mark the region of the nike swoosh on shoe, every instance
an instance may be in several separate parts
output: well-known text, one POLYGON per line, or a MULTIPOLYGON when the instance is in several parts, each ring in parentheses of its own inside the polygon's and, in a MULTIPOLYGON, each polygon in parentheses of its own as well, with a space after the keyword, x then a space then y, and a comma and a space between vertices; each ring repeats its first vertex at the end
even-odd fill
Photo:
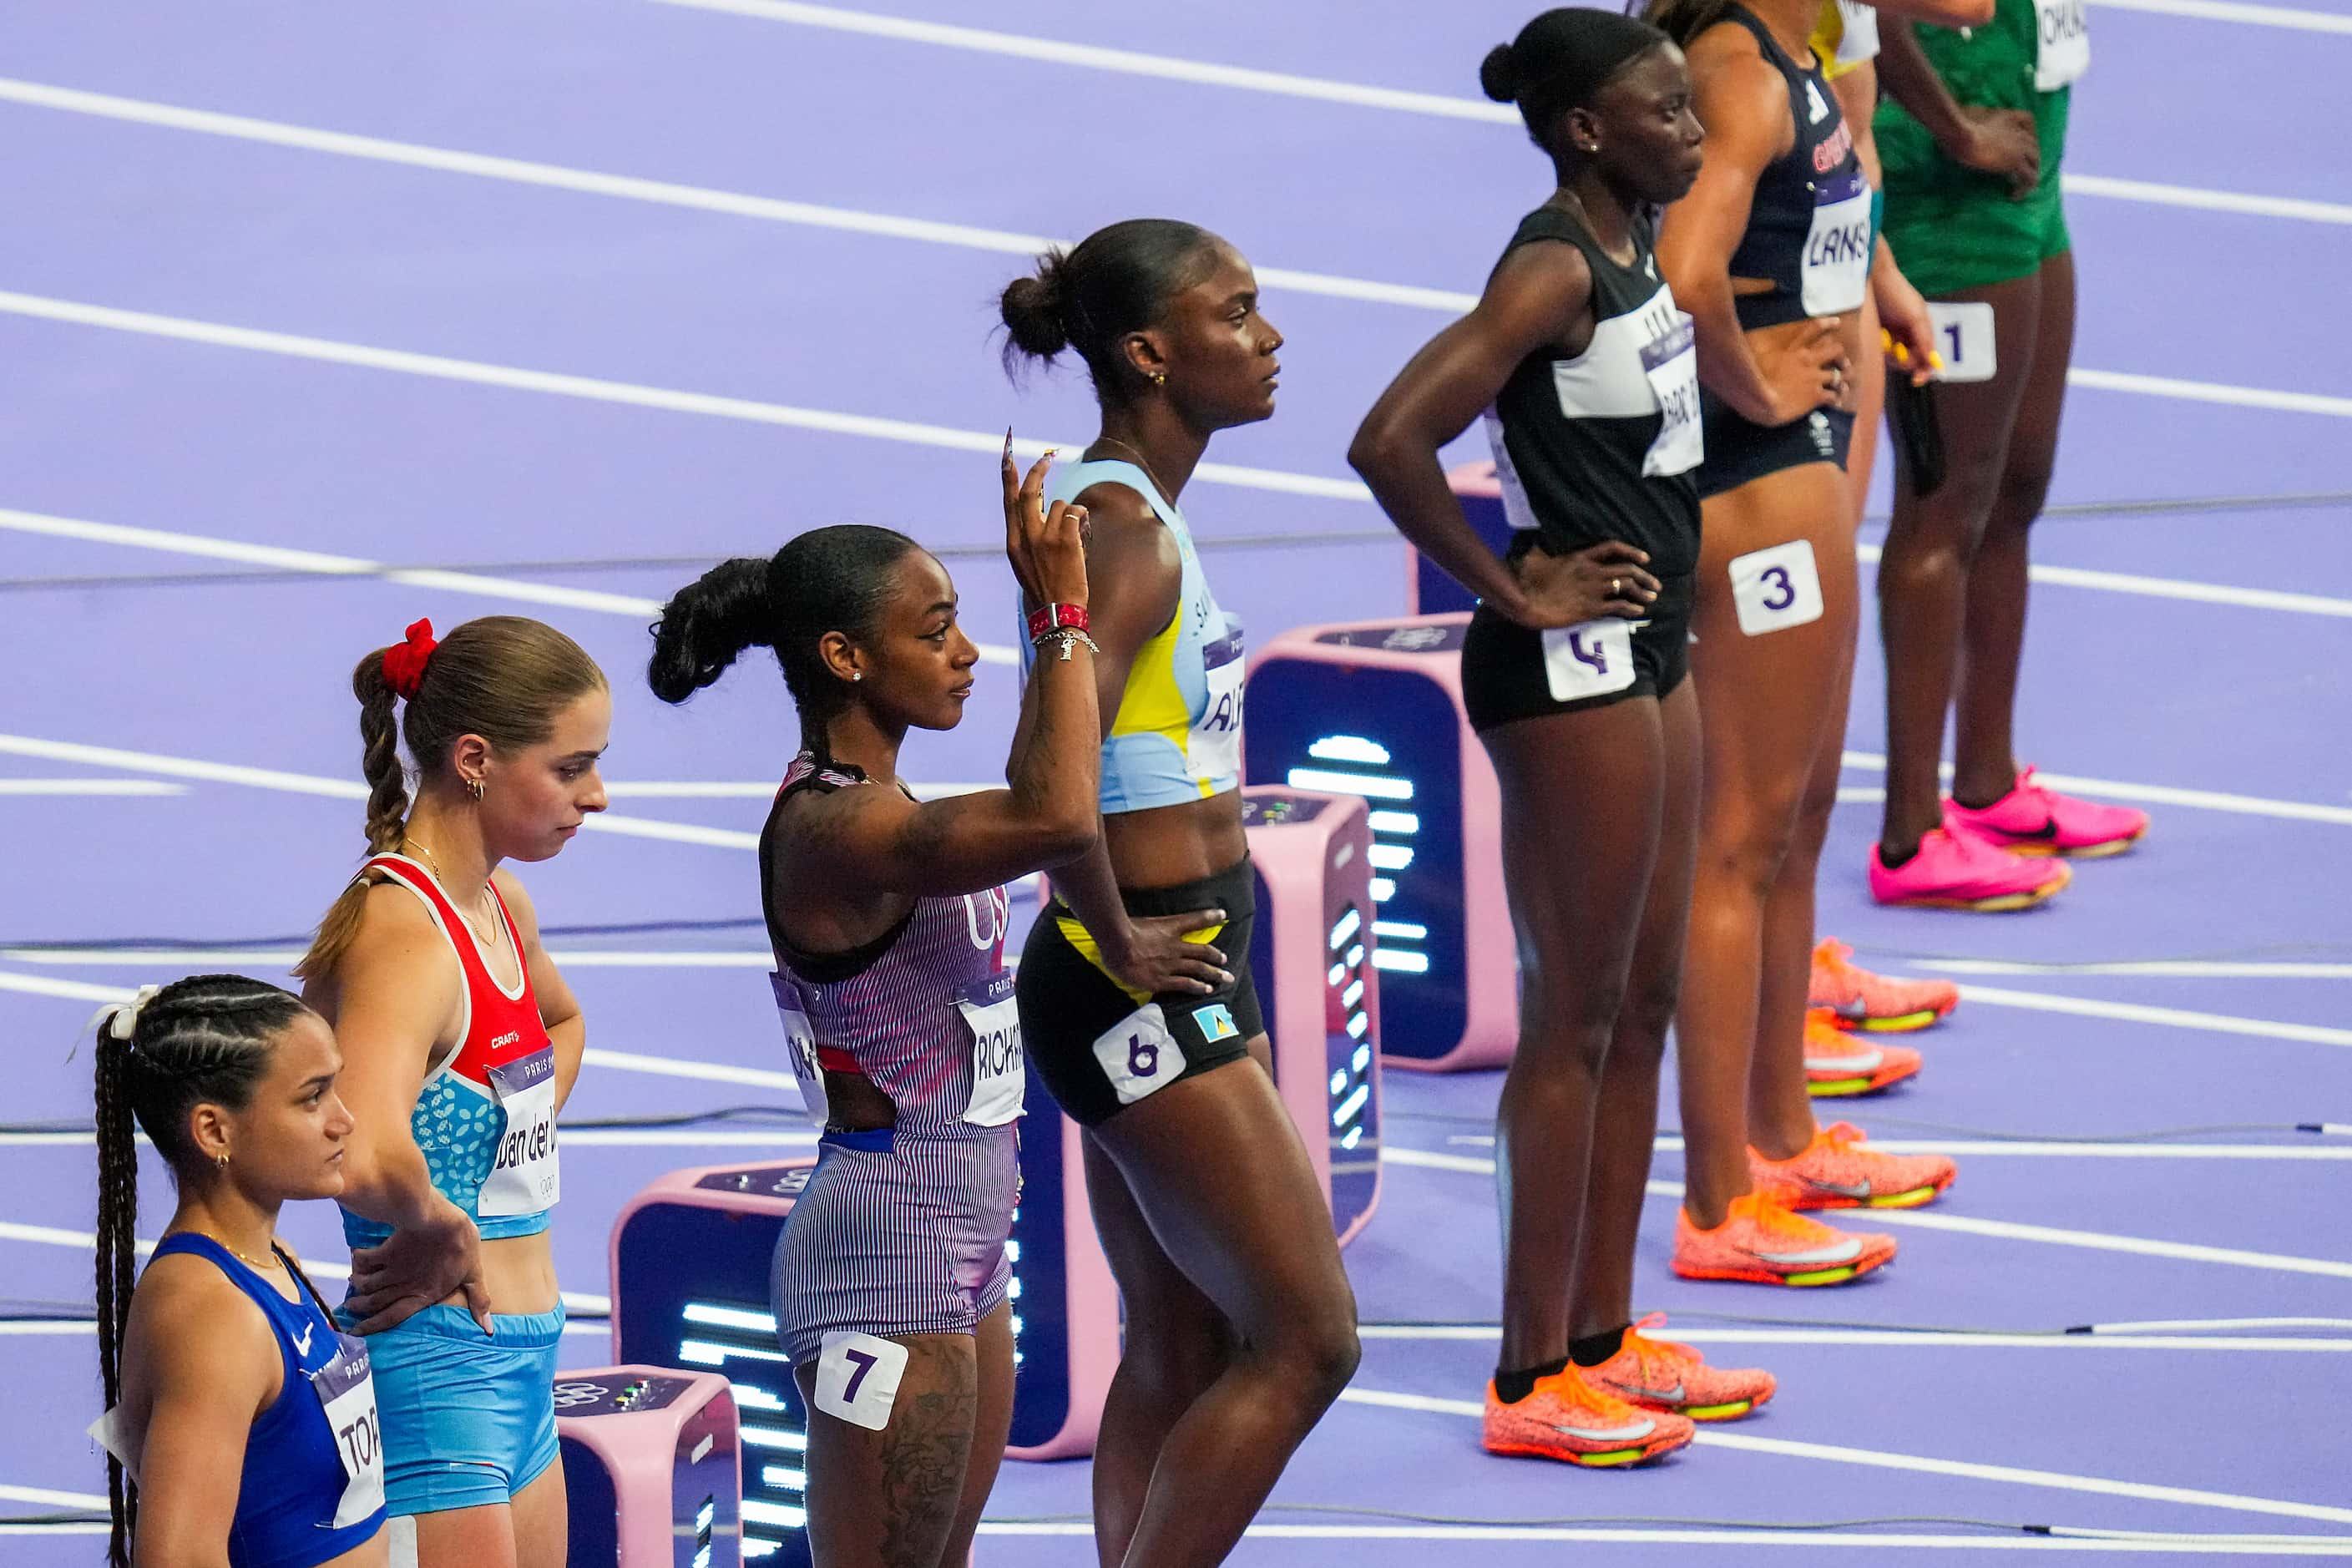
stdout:
POLYGON ((1866 1022, 1870 1016, 1866 1003, 1858 996, 1852 1001, 1834 1005, 1832 1010, 1840 1017, 1851 1023, 1866 1022))
POLYGON ((1797 1252, 1778 1253, 1748 1249, 1749 1255, 1766 1262, 1783 1265, 1801 1266, 1832 1264, 1848 1261, 1858 1256, 1862 1249, 1860 1240, 1850 1237, 1829 1247, 1797 1252))
POLYGON ((1646 1437, 1655 1430, 1655 1421, 1644 1419, 1615 1429, 1582 1428, 1558 1423, 1553 1423, 1553 1429, 1560 1434, 1581 1440, 1595 1442, 1632 1442, 1646 1437))
POLYGON ((1648 1389, 1627 1384, 1616 1384, 1627 1396, 1666 1404, 1682 1404, 1686 1397, 1685 1385, 1679 1382, 1670 1389, 1648 1389))
POLYGON ((1850 1184, 1830 1182, 1810 1177, 1802 1177, 1807 1185, 1816 1190, 1836 1195, 1857 1199, 1866 1198, 1872 1194, 1868 1182, 1850 1184))

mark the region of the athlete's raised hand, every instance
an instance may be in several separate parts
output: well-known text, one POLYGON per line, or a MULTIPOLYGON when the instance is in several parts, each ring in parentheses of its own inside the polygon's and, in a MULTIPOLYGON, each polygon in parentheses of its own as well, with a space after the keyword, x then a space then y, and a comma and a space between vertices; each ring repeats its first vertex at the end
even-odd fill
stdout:
POLYGON ((1059 500, 1047 508, 1043 500, 1044 483, 1055 454, 1050 449, 1031 467, 1024 479, 1018 474, 1012 453, 1012 432, 1008 430, 1001 465, 1006 526, 1006 552, 1013 573, 1031 606, 1064 604, 1084 606, 1088 600, 1085 550, 1087 509, 1059 500))
POLYGON ((1567 555, 1555 555, 1532 548, 1519 557, 1514 569, 1522 591, 1523 613, 1513 618, 1536 630, 1571 626, 1605 617, 1644 619, 1660 589, 1657 579, 1645 570, 1648 554, 1627 543, 1612 540, 1567 555))

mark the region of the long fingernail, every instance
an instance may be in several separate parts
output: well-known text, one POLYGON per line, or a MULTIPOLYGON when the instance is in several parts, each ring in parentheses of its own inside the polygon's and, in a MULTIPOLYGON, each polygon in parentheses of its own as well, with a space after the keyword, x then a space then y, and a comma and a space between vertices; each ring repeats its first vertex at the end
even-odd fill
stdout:
POLYGON ((1058 451, 1058 447, 1048 447, 1042 455, 1041 460, 1050 462, 1058 451))

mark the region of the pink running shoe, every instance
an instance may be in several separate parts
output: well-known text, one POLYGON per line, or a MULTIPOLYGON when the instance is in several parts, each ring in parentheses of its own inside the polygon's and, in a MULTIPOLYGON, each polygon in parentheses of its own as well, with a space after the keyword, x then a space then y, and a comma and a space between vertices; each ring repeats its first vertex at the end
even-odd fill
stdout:
POLYGON ((2026 909, 2043 902, 2068 885, 2072 871, 2064 866, 2009 854, 1958 823, 1958 807, 1947 802, 1943 826, 1927 832, 1916 854, 1898 868, 1887 868, 1874 845, 1869 856, 1869 879, 1873 899, 1883 904, 1955 909, 1989 912, 2026 909))
POLYGON ((1895 1237, 1879 1233, 1846 1233, 1790 1211, 1760 1189, 1733 1199, 1725 1223, 1710 1231, 1694 1226, 1686 1209, 1679 1212, 1670 1268, 1678 1277, 1697 1279, 1727 1279, 1790 1287, 1817 1287, 1841 1284, 1871 1272, 1895 1258, 1897 1248, 1895 1237))
POLYGON ((1815 948, 1811 961, 1809 1001, 1811 1007, 1829 1011, 1837 1027, 1878 1032, 1906 1032, 1927 1027, 1952 1013, 1959 1000, 1958 987, 1951 982, 1903 980, 1876 974, 1852 963, 1853 948, 1834 939, 1824 938, 1815 948))
POLYGON ((1955 822, 1989 844, 2015 855, 2035 857, 2101 858, 2126 852, 2147 834, 2150 820, 2147 813, 2129 808, 2099 805, 2067 796, 2034 783, 2036 769, 2029 765, 2019 774, 2013 788, 1992 805, 1978 810, 1949 800, 1945 806, 1947 829, 1955 822))
POLYGON ((1729 1421, 1749 1414, 1772 1397, 1778 1384, 1770 1373, 1755 1369, 1723 1369, 1707 1366, 1698 1350, 1678 1342, 1648 1337, 1644 1331, 1664 1327, 1664 1313, 1651 1313, 1627 1330, 1619 1353, 1583 1374, 1591 1382, 1641 1408, 1673 1412, 1696 1422, 1729 1421))
POLYGON ((1842 1121, 1817 1131, 1806 1149, 1787 1161, 1769 1160, 1752 1148, 1748 1152, 1753 1186, 1781 1206, 1793 1210, 1857 1207, 1909 1208, 1934 1201, 1956 1177, 1956 1163, 1942 1155, 1895 1156, 1866 1148, 1867 1137, 1851 1124, 1842 1121))
POLYGON ((1643 1464, 1691 1443, 1696 1428, 1688 1418, 1667 1411, 1639 1408, 1590 1380, 1590 1375, 1571 1364, 1558 1373, 1538 1379, 1528 1398, 1510 1405, 1502 1402, 1491 1380, 1486 1393, 1482 1441, 1487 1452, 1504 1456, 1543 1458, 1587 1468, 1611 1468, 1643 1464))
POLYGON ((1836 1028, 1828 1009, 1809 1009, 1804 1026, 1803 1048, 1808 1094, 1814 1097, 1843 1097, 1874 1093, 1917 1074, 1923 1062, 1919 1052, 1906 1047, 1864 1042, 1836 1028))

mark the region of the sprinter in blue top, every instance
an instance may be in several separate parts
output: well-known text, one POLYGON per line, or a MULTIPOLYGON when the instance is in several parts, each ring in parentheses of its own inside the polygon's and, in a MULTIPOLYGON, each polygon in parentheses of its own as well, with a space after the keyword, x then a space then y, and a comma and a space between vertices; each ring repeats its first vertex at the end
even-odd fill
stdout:
POLYGON ((231 1568, 383 1568, 387 1555, 383 1461, 369 1360, 363 1342, 341 1334, 275 1230, 283 1202, 339 1195, 352 1118, 335 1089, 341 1057, 327 1024, 286 991, 236 975, 188 977, 101 1012, 97 1023, 96 1110, 100 1168, 97 1288, 100 1363, 107 1410, 92 1429, 110 1451, 110 1568, 129 1568, 136 1538, 142 1563, 227 1562, 231 1568), (151 1262, 133 1289, 138 1204, 134 1120, 172 1169, 180 1201, 151 1262))
MULTIPOLYGON (((1089 519, 1088 607, 1103 740, 1100 842, 1053 873, 1054 898, 1026 939, 1015 992, 1029 1060, 1061 1106, 1082 1125, 1087 1187, 1098 1233, 1127 1305, 1123 1352, 1101 1419, 1092 1478, 1097 1550, 1104 1563, 1217 1562, 1226 1555, 1357 1363, 1353 1302, 1306 1152, 1274 1088, 1268 1047, 1248 965, 1254 895, 1238 782, 1243 665, 1240 632, 1210 593, 1179 498, 1215 431, 1271 417, 1281 336, 1259 312, 1255 276, 1230 244, 1190 224, 1146 218, 1112 225, 1007 286, 1002 300, 1007 363, 1078 352, 1101 405, 1101 432, 1080 462, 1055 474, 1048 495, 1084 506, 1089 519)), ((1022 725, 1038 721, 1034 682, 1022 725)))

